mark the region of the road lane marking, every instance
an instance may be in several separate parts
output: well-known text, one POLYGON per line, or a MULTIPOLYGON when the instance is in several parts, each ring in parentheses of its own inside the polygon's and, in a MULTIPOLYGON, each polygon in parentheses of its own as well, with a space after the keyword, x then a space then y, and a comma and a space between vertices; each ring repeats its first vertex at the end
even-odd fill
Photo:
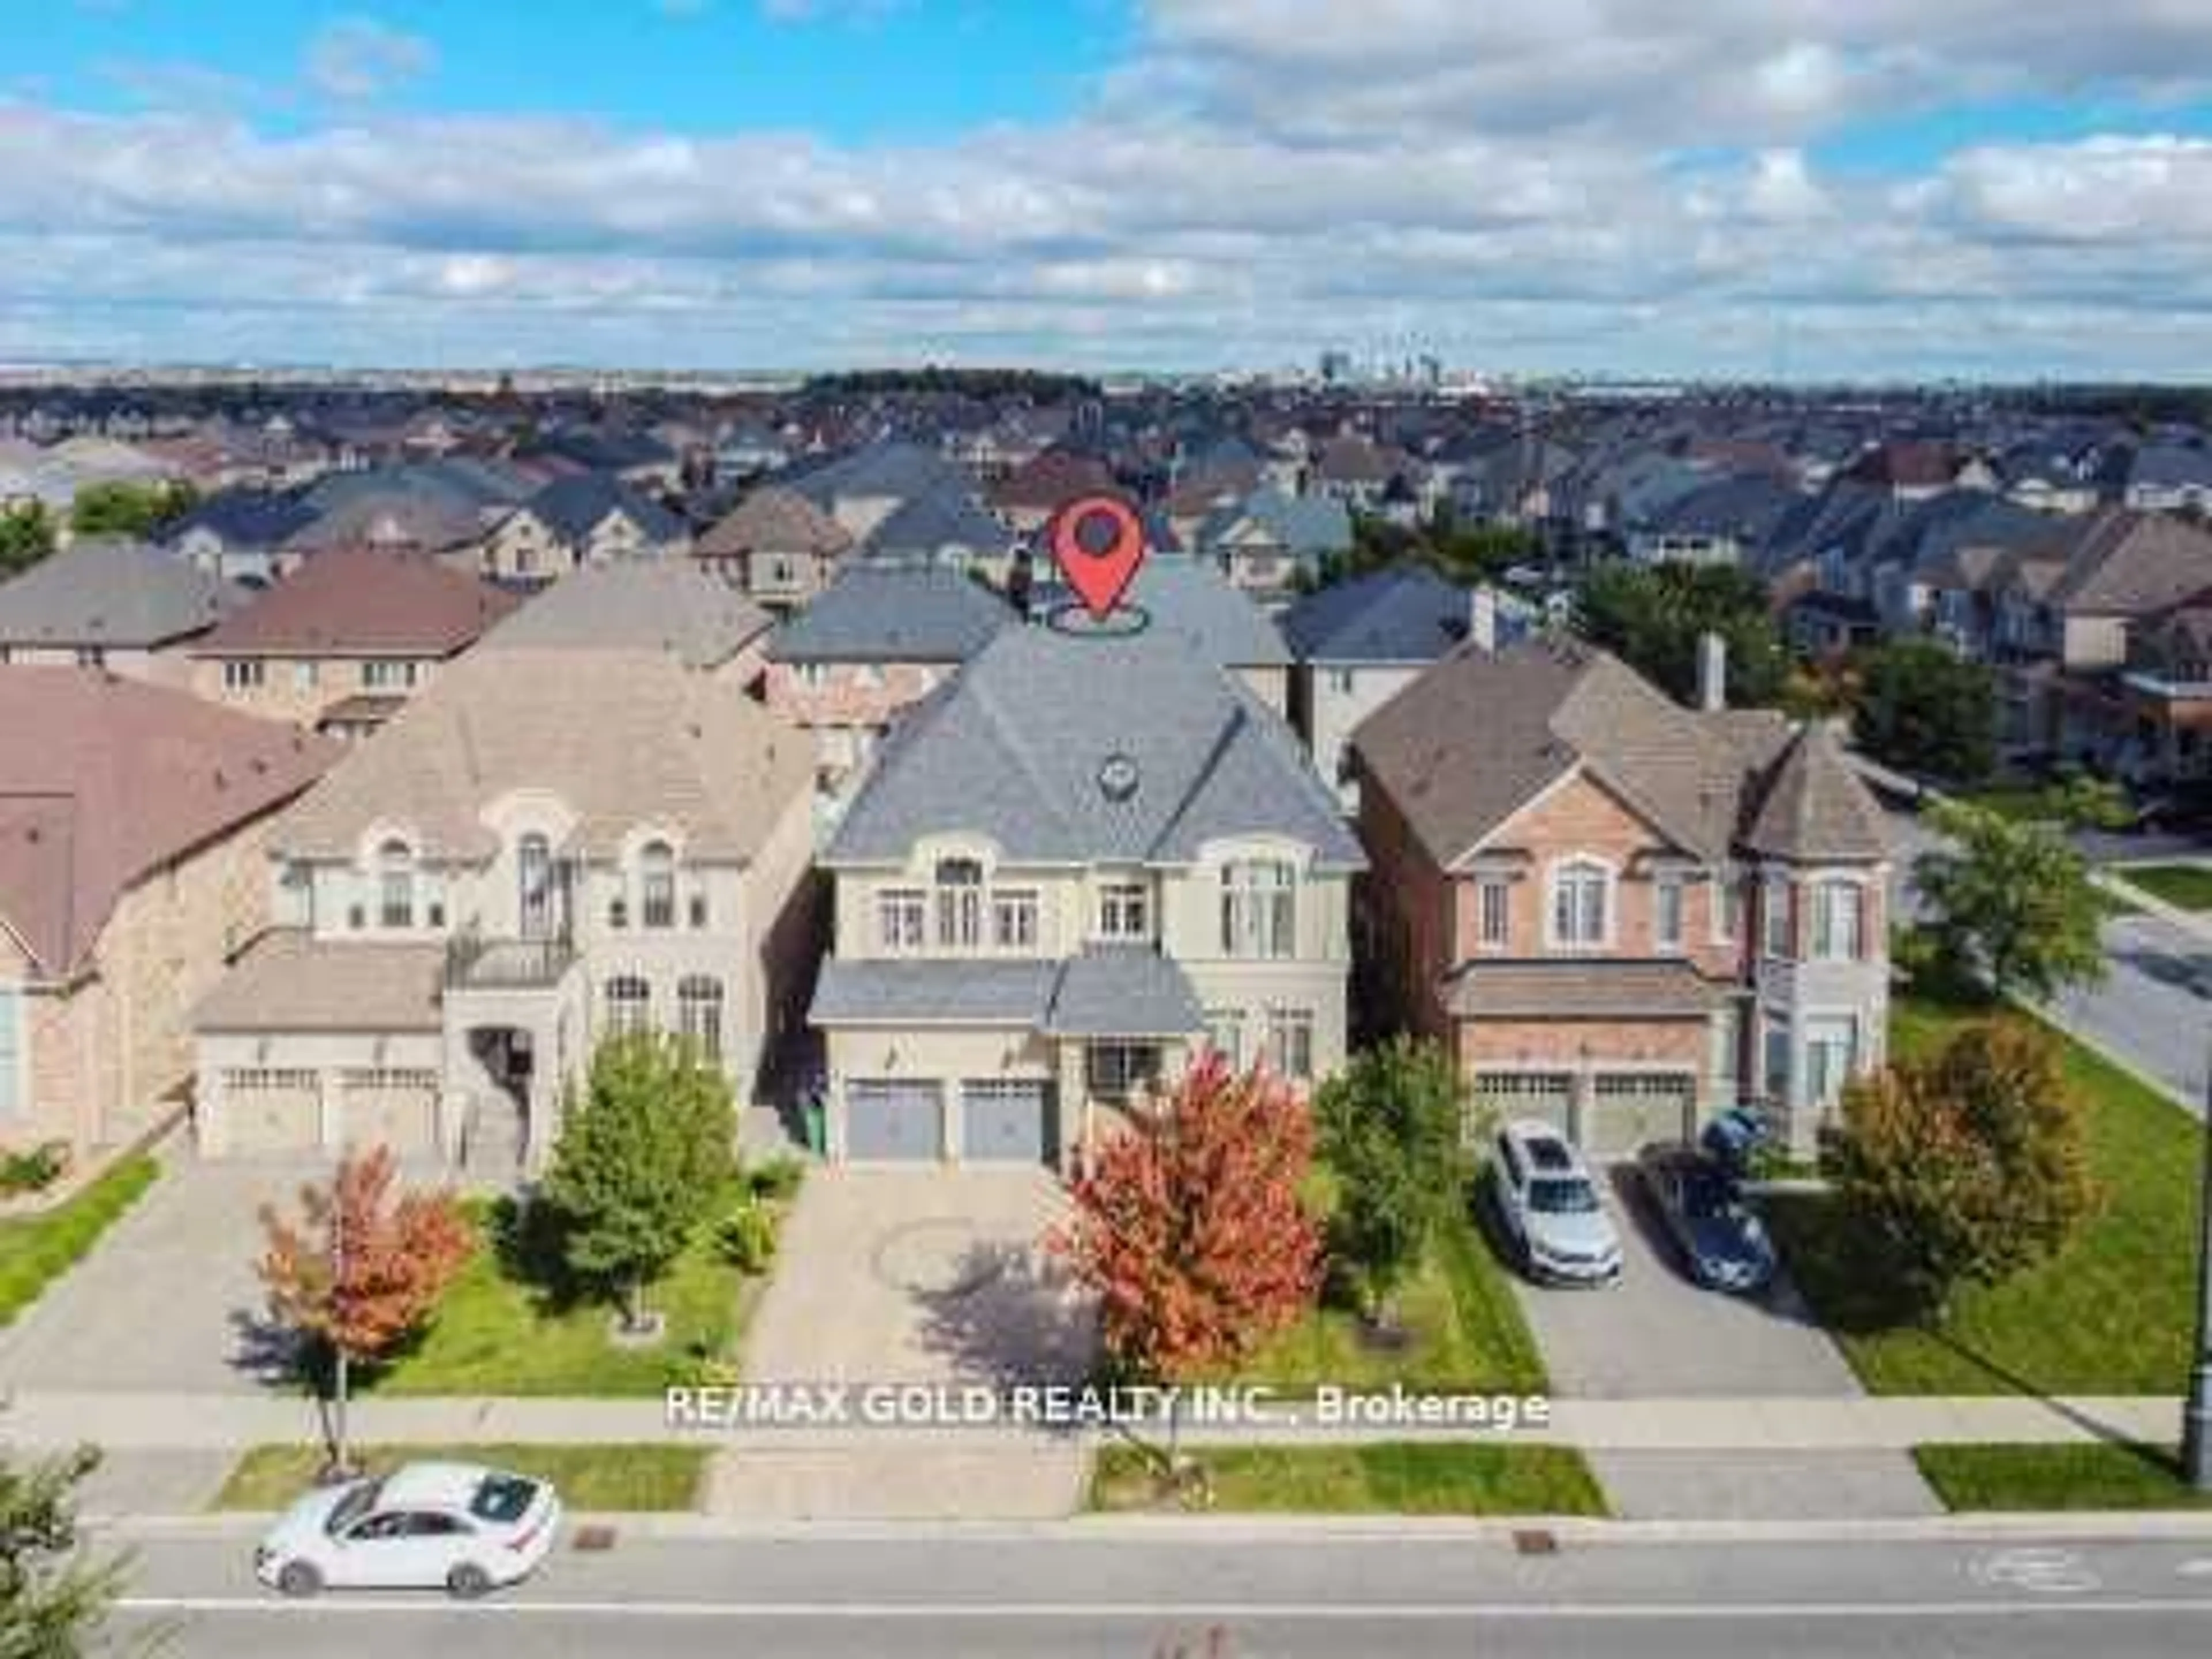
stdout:
POLYGON ((1828 1620, 2014 1618, 2101 1613, 2212 1616, 2212 1599, 2156 1598, 1795 1604, 1345 1603, 921 1603, 487 1601, 462 1606, 441 1600, 384 1601, 343 1597, 289 1600, 271 1596, 169 1597, 138 1595, 118 1599, 117 1608, 135 1613, 407 1616, 443 1613, 459 1618, 615 1618, 792 1621, 944 1620, 1105 1620, 1194 1619, 1328 1622, 1366 1620, 1625 1620, 1735 1621, 1805 1618, 1828 1620))
POLYGON ((2103 1587, 2100 1577, 2075 1551, 2049 1547, 2020 1547, 1976 1558, 1969 1565, 1969 1575, 1980 1583, 2020 1589, 2041 1595, 2068 1595, 2093 1592, 2103 1587))

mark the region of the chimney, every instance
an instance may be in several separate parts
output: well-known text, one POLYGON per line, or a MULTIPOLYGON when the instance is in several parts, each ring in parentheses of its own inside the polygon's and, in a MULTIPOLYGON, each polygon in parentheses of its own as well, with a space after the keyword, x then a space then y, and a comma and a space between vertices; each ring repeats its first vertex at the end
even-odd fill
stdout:
POLYGON ((1697 668, 1697 708, 1702 712, 1711 713, 1721 710, 1726 706, 1727 649, 1725 640, 1717 633, 1708 631, 1700 635, 1698 645, 1697 668))
POLYGON ((1469 641, 1486 654, 1498 649, 1498 599, 1495 591, 1486 584, 1474 588, 1469 596, 1469 641))

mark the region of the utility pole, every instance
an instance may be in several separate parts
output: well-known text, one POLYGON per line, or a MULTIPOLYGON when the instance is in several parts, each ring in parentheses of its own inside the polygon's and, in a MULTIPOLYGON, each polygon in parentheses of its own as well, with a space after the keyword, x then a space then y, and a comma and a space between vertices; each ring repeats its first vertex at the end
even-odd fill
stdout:
POLYGON ((2212 1076, 2208 1076, 2199 1217, 2197 1321, 2194 1364, 2183 1424, 2183 1468, 2187 1482, 2200 1492, 2212 1492, 2212 1076))

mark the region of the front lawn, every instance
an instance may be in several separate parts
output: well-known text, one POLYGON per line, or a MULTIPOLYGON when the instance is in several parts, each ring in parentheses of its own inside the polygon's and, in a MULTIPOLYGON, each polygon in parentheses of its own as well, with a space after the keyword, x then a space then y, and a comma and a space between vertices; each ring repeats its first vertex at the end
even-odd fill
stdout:
POLYGON ((1399 1294, 1403 1339, 1380 1342, 1352 1310, 1326 1302, 1263 1347, 1239 1372, 1239 1380, 1291 1394, 1310 1393, 1322 1383, 1367 1389, 1396 1383, 1423 1389, 1535 1393, 1547 1386, 1543 1362, 1504 1274, 1473 1218, 1463 1214, 1438 1237, 1427 1259, 1399 1294))
MULTIPOLYGON (((2193 1330, 2201 1131, 2172 1101, 2061 1033, 2064 1076, 2086 1103, 2091 1167, 2105 1203, 2061 1256, 1993 1288, 1964 1287, 1941 1323, 1926 1328, 1902 1321, 1893 1297, 1863 1275, 1865 1259, 1835 1202, 1821 1196, 1780 1195, 1768 1201, 1795 1279, 1869 1390, 1878 1394, 2120 1394, 2179 1392, 2185 1383, 2193 1330)), ((1982 1009, 1902 995, 1895 1004, 1892 1047, 1899 1058, 1930 1049, 1982 1009)))
MULTIPOLYGON (((447 1459, 511 1470, 552 1481, 565 1507, 573 1511, 673 1511, 694 1508, 708 1454, 704 1447, 651 1443, 602 1445, 481 1443, 425 1446, 368 1446, 356 1449, 356 1460, 368 1474, 381 1474, 404 1462, 447 1459)), ((210 1507, 218 1510, 271 1511, 285 1507, 313 1485, 325 1456, 321 1446, 270 1444, 254 1447, 240 1458, 210 1507)))
MULTIPOLYGON (((1211 1477, 1215 1512, 1498 1516, 1603 1516, 1607 1512, 1602 1492, 1580 1454, 1565 1447, 1455 1442, 1396 1442, 1321 1446, 1196 1448, 1192 1454, 1211 1477)), ((1101 1451, 1093 1475, 1088 1505, 1094 1510, 1149 1510, 1159 1505, 1152 1464, 1141 1451, 1117 1445, 1101 1451)))
POLYGON ((2112 866, 2106 873, 2176 907, 2191 911, 2212 911, 2212 867, 2187 865, 2112 866))
POLYGON ((2212 1494, 2201 1493, 2184 1483, 2171 1449, 2105 1442, 2049 1444, 1946 1444, 1917 1447, 1912 1455, 1924 1478, 1948 1510, 1955 1511, 2158 1510, 2197 1508, 2212 1504, 2212 1494))
POLYGON ((84 1256, 110 1225, 128 1210, 158 1177, 160 1166, 151 1155, 142 1153, 125 1158, 64 1202, 43 1213, 0 1222, 0 1327, 3 1327, 39 1297, 46 1286, 84 1256))
POLYGON ((647 1305, 665 1319, 665 1337, 652 1346, 625 1349, 612 1341, 610 1304, 568 1291, 542 1266, 544 1253, 510 1236, 503 1207, 474 1203, 469 1208, 481 1240, 477 1252, 441 1303, 432 1322, 414 1344, 364 1382, 379 1395, 628 1396, 655 1395, 671 1379, 672 1368, 709 1359, 732 1363, 744 1317, 756 1286, 723 1257, 708 1225, 647 1293, 647 1305))

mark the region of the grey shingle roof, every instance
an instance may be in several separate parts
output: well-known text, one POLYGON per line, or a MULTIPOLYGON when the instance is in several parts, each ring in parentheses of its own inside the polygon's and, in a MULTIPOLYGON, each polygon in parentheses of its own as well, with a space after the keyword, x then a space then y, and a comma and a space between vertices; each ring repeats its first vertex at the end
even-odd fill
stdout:
MULTIPOLYGON (((1130 587, 1127 601, 1147 612, 1155 627, 1182 637, 1200 659, 1224 668, 1287 667, 1291 654, 1273 621, 1248 595, 1231 586, 1215 566, 1184 556, 1155 552, 1140 568, 1130 587)), ((1032 605, 1039 616, 1074 601, 1048 557, 1040 568, 1048 574, 1049 587, 1040 586, 1032 605)), ((1072 619, 1072 626, 1082 626, 1080 616, 1072 619)))
POLYGON ((1191 863, 1208 840, 1248 833, 1275 834, 1311 845, 1324 867, 1364 868, 1364 858, 1288 731, 1219 669, 1194 659, 1182 640, 1158 629, 1134 635, 1071 634, 1042 625, 1005 631, 949 685, 908 714, 840 824, 824 861, 860 863, 903 860, 916 837, 954 828, 991 837, 1013 860, 1191 863), (1101 774, 1117 757, 1134 767, 1135 788, 1109 797, 1101 774))
POLYGON ((1012 550, 1015 538, 1012 532, 963 489, 939 488, 906 500, 863 540, 860 556, 872 561, 932 561, 951 549, 985 556, 1000 556, 1012 550))
POLYGON ((848 568, 773 636, 767 653, 775 661, 962 663, 1017 619, 1002 600, 961 573, 940 568, 854 566, 848 568))
POLYGON ((86 539, 55 553, 0 586, 0 645, 23 647, 94 646, 113 648, 154 647, 205 632, 251 596, 246 591, 202 571, 165 550, 126 539, 86 539))
POLYGON ((1470 595, 1425 569, 1387 569, 1337 584, 1303 598, 1283 616, 1280 629, 1300 659, 1324 662, 1415 663, 1433 661, 1468 637, 1471 605, 1470 595))
POLYGON ((1150 949, 1129 946, 1094 946, 1068 960, 1060 977, 1046 1029, 1051 1035, 1078 1037, 1165 1037, 1186 1036, 1203 1028, 1204 1019, 1198 999, 1183 970, 1176 963, 1150 949))
POLYGON ((683 522, 659 502, 607 473, 586 471, 556 478, 529 498, 523 507, 560 537, 574 542, 585 538, 611 514, 620 512, 635 524, 649 543, 664 544, 678 539, 684 532, 683 522))
POLYGON ((852 961, 833 958, 823 962, 808 1018, 817 1025, 931 1023, 1041 1028, 1049 1009, 1060 964, 1050 962, 936 961, 852 961))

